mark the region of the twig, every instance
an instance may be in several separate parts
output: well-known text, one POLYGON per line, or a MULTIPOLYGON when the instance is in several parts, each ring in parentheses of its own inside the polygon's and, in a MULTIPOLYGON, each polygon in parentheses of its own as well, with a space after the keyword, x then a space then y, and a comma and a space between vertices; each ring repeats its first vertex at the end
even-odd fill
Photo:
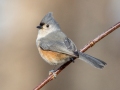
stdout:
MULTIPOLYGON (((86 45, 86 46, 82 49, 79 51, 84 52, 87 50, 91 47, 93 46, 99 41, 109 34, 115 30, 120 27, 120 22, 116 24, 108 30, 100 35, 92 41, 86 45)), ((54 79, 54 75, 52 74, 48 76, 41 84, 37 86, 34 90, 39 90, 50 81, 54 79)), ((66 67, 73 61, 69 61, 67 62, 58 68, 55 72, 57 75, 66 67)))

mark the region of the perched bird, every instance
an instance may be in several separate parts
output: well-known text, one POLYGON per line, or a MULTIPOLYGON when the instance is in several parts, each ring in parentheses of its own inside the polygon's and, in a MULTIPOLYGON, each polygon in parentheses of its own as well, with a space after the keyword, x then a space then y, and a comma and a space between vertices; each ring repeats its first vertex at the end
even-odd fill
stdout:
POLYGON ((45 61, 51 65, 57 65, 63 63, 67 62, 65 61, 74 60, 76 58, 77 58, 86 62, 96 67, 97 68, 98 68, 102 69, 106 64, 105 62, 101 60, 87 54, 80 52, 76 47, 76 46, 73 41, 69 38, 62 32, 60 27, 58 23, 57 23, 53 17, 52 13, 50 11, 48 14, 44 16, 44 17, 41 21, 39 25, 38 27, 37 25, 38 31, 38 36, 37 34, 36 44, 39 52, 41 56, 45 61))

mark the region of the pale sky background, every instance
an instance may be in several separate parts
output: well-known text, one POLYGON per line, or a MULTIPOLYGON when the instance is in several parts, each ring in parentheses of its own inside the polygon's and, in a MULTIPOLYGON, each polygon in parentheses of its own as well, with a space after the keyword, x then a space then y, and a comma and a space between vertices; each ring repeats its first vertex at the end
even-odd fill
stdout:
MULTIPOLYGON (((120 1, 118 0, 61 0, 0 0, 0 90, 32 90, 45 79, 48 75, 49 70, 54 68, 45 62, 43 60, 39 55, 38 51, 36 47, 36 43, 37 31, 36 26, 39 25, 41 19, 49 12, 53 12, 54 17, 59 24, 62 30, 68 37, 72 39, 78 48, 79 49, 83 48, 85 45, 99 35, 107 30, 115 24, 120 22, 120 1)), ((56 79, 44 86, 41 90, 119 90, 120 88, 120 48, 120 29, 118 29, 99 42, 93 47, 86 52, 86 53, 105 61, 108 65, 102 70, 97 69, 86 63, 82 61, 78 60, 71 64, 62 72, 58 75, 56 79)))

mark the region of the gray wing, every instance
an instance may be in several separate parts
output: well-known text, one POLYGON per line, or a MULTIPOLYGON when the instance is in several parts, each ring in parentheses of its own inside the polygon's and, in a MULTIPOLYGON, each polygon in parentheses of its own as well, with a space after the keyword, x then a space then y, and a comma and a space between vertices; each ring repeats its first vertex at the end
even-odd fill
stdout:
POLYGON ((39 45, 43 50, 47 50, 52 51, 63 53, 76 57, 80 56, 79 55, 77 49, 75 45, 72 41, 71 39, 70 41, 70 39, 65 36, 67 35, 65 35, 61 32, 57 33, 50 33, 53 35, 48 35, 47 38, 42 38, 40 41, 40 45, 39 45))

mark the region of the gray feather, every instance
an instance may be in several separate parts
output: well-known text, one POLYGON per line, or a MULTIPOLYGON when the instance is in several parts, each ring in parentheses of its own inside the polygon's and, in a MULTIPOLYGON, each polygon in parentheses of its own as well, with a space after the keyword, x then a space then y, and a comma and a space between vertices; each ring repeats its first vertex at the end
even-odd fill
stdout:
POLYGON ((76 57, 78 57, 77 53, 76 55, 77 50, 76 46, 74 44, 70 39, 66 37, 67 36, 60 31, 58 31, 56 32, 51 33, 44 38, 41 38, 40 41, 41 42, 39 46, 43 49, 45 50, 49 50, 57 52, 63 53, 76 57))
POLYGON ((80 54, 79 58, 84 61, 96 67, 101 69, 102 68, 107 64, 105 62, 101 60, 96 58, 84 53, 80 52, 79 51, 79 56, 80 54))
POLYGON ((51 12, 48 13, 48 14, 44 16, 45 17, 41 20, 41 24, 42 23, 48 24, 54 26, 52 27, 57 29, 55 30, 59 30, 60 28, 59 24, 56 22, 51 12))

